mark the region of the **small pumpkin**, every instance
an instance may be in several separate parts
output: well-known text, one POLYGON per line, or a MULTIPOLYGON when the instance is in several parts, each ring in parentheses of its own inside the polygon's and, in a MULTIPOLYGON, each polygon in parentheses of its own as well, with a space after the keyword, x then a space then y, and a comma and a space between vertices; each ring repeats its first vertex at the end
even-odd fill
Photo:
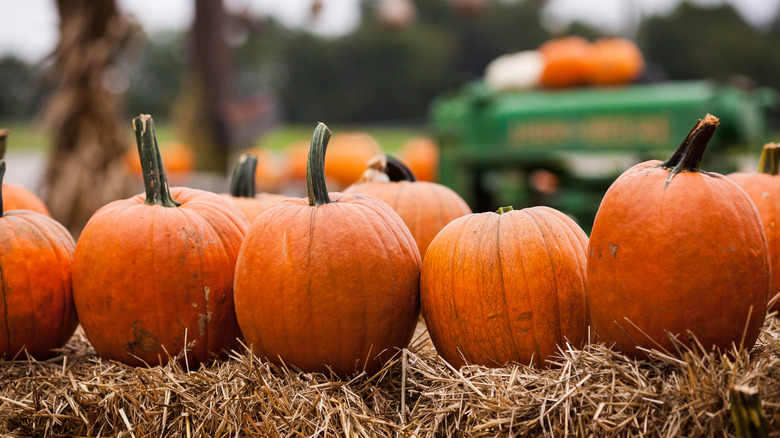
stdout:
POLYGON ((644 61, 641 51, 633 41, 623 38, 600 38, 592 43, 587 65, 587 81, 597 85, 614 85, 632 82, 640 76, 644 69, 644 61))
POLYGON ((369 162, 369 168, 358 182, 345 189, 345 193, 360 194, 368 194, 377 197, 389 205, 402 219, 414 237, 420 254, 424 257, 429 244, 440 230, 453 220, 471 213, 471 209, 461 197, 451 189, 438 183, 418 181, 415 176, 403 163, 391 156, 381 156, 369 162))
POLYGON ((281 162, 283 160, 274 151, 266 147, 254 147, 245 152, 257 156, 257 162, 255 170, 255 187, 257 192, 263 192, 274 191, 278 189, 284 176, 284 167, 281 162))
POLYGON ((381 149, 378 143, 371 135, 361 132, 347 132, 334 135, 330 143, 328 156, 325 161, 325 174, 341 187, 346 187, 360 179, 367 168, 366 163, 374 157, 381 153, 381 149))
POLYGON ((256 166, 258 162, 258 157, 250 153, 244 153, 240 158, 235 168, 231 182, 230 193, 222 195, 237 207, 251 223, 255 217, 273 205, 288 198, 284 195, 272 193, 265 193, 255 194, 255 185, 256 166))
POLYGON ((549 207, 534 207, 515 211, 509 207, 486 213, 470 214, 453 221, 442 230, 432 242, 424 259, 421 280, 421 299, 424 317, 437 353, 456 368, 467 363, 494 367, 514 362, 543 366, 567 340, 578 347, 585 341, 587 332, 586 259, 587 237, 580 227, 566 215, 549 207))
POLYGON ((435 141, 427 137, 413 137, 403 142, 398 151, 398 156, 400 160, 406 164, 418 180, 434 182, 438 181, 438 177, 439 159, 440 155, 439 148, 435 141))
POLYGON ((703 348, 725 350, 735 345, 750 349, 755 343, 764 320, 770 284, 770 262, 765 232, 757 210, 747 193, 728 177, 700 170, 700 164, 707 145, 720 121, 710 114, 696 124, 675 153, 665 163, 655 160, 637 164, 622 174, 608 189, 597 212, 590 239, 588 254, 588 289, 593 330, 601 339, 623 353, 639 358, 646 357, 646 349, 653 348, 675 353, 678 343, 689 345, 689 336, 695 336, 703 348))
POLYGON ((328 193, 324 176, 325 151, 331 133, 321 122, 315 129, 308 160, 307 198, 294 198, 273 206, 252 222, 239 254, 235 278, 235 300, 237 317, 246 341, 251 344, 255 355, 278 364, 284 363, 308 372, 331 372, 343 377, 358 371, 374 374, 400 349, 408 345, 415 329, 419 311, 419 280, 421 259, 413 238, 401 219, 387 204, 372 196, 328 193))
POLYGON ((81 324, 90 342, 101 357, 134 365, 159 365, 182 353, 189 344, 194 343, 186 354, 189 361, 202 362, 226 354, 224 348, 235 346, 239 331, 233 304, 233 273, 239 248, 249 224, 241 212, 224 198, 214 193, 183 187, 169 189, 150 115, 141 115, 133 120, 143 171, 145 193, 105 205, 92 216, 81 233, 76 248, 73 266, 74 298, 81 324))
MULTIPOLYGON (((2 188, 3 204, 4 212, 17 209, 30 210, 51 217, 51 213, 41 198, 25 187, 20 185, 8 183, 3 183, 2 188)), ((10 131, 6 129, 0 129, 0 159, 4 159, 7 145, 7 141, 10 131)))
POLYGON ((585 83, 587 77, 589 58, 591 54, 591 44, 584 38, 577 36, 568 36, 550 40, 538 47, 544 61, 544 66, 540 79, 540 84, 545 87, 554 88, 559 88, 575 86, 585 83))
MULTIPOLYGON (((780 291, 780 143, 767 143, 763 149, 759 161, 757 172, 739 172, 726 175, 746 191, 757 208, 761 218, 766 235, 773 273, 770 297, 777 295, 780 291)), ((780 311, 780 301, 776 301, 770 310, 780 311)))
MULTIPOLYGON (((78 321, 72 294, 71 268, 75 246, 75 242, 67 230, 52 218, 33 211, 19 209, 3 212, 5 194, 0 194, 0 205, 0 291, 0 359, 28 358, 24 352, 37 359, 47 359, 55 354, 52 350, 63 346, 75 331, 78 321)), ((6 163, 0 159, 0 183, 5 173, 6 163)))

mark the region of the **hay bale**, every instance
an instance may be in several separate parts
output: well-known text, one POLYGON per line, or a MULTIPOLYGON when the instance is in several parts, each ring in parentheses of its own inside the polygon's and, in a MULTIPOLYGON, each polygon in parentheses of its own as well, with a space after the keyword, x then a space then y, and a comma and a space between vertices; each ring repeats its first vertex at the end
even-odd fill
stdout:
POLYGON ((62 350, 62 355, 46 361, 0 362, 0 434, 15 436, 323 436, 494 436, 498 435, 553 436, 568 434, 595 436, 710 436, 736 433, 729 411, 729 389, 740 385, 758 389, 770 431, 780 423, 780 327, 773 316, 768 317, 757 346, 751 352, 733 351, 720 355, 689 349, 678 357, 651 350, 652 361, 635 361, 594 342, 582 349, 562 348, 551 369, 540 369, 518 364, 495 369, 469 365, 457 371, 437 357, 421 323, 414 343, 374 377, 359 375, 348 381, 277 366, 255 359, 247 349, 232 352, 229 359, 188 369, 189 364, 174 361, 164 367, 136 368, 98 358, 80 329, 62 350))

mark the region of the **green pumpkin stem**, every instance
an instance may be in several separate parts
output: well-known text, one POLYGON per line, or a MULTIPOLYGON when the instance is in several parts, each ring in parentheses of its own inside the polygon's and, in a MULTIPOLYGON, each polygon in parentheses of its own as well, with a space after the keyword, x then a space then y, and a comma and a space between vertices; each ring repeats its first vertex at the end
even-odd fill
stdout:
POLYGON ((11 132, 7 129, 0 129, 0 159, 4 159, 6 151, 7 145, 7 140, 10 133, 11 132))
POLYGON ((235 197, 254 198, 256 193, 255 182, 256 170, 258 158, 255 154, 246 153, 241 155, 234 171, 231 182, 230 192, 231 196, 235 197))
POLYGON ((384 172, 388 177, 391 182, 407 181, 416 183, 417 179, 411 170, 398 159, 389 155, 385 155, 386 165, 384 172))
POLYGON ((670 174, 667 180, 668 182, 677 174, 681 172, 699 172, 702 159, 707 146, 719 124, 719 119, 711 114, 707 114, 704 119, 699 120, 692 130, 691 130, 677 150, 667 161, 661 164, 661 167, 669 170, 670 174))
POLYGON ((324 167, 326 149, 331 136, 331 132, 324 123, 319 122, 314 131, 308 156, 307 165, 307 192, 310 206, 320 206, 332 202, 329 197, 326 185, 324 167))
POLYGON ((4 177, 6 170, 6 164, 4 160, 0 159, 0 217, 4 217, 4 210, 2 192, 2 185, 4 177))
POLYGON ((513 211, 513 207, 511 206, 502 206, 504 207, 500 207, 496 212, 498 215, 506 213, 510 211, 513 211))
POLYGON ((758 165, 758 172, 771 175, 778 175, 780 172, 780 144, 776 143, 767 143, 764 147, 758 165))
POLYGON ((139 154, 142 168, 146 197, 145 204, 152 205, 158 205, 166 207, 177 207, 181 204, 172 198, 168 185, 166 176, 160 154, 159 147, 155 133, 153 121, 151 116, 142 114, 133 120, 139 154))

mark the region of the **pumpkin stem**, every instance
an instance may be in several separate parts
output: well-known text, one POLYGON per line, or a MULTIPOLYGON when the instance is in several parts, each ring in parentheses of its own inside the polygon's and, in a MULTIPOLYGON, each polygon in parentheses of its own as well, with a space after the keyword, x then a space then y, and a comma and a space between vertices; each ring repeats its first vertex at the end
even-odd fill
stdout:
POLYGON ((324 168, 325 156, 327 145, 331 136, 331 132, 324 123, 319 122, 314 131, 308 156, 307 165, 307 192, 310 206, 320 206, 332 202, 329 197, 326 185, 324 168))
POLYGON ((138 149, 142 168, 146 197, 145 204, 152 205, 158 205, 166 207, 177 207, 181 204, 173 199, 170 193, 166 176, 160 154, 159 147, 155 133, 153 121, 151 116, 142 114, 132 120, 135 131, 138 149))
POLYGON ((256 193, 255 183, 256 169, 258 158, 255 154, 246 153, 241 155, 234 171, 231 182, 230 192, 231 196, 236 197, 254 198, 256 193))
POLYGON ((704 119, 700 119, 684 140, 675 153, 665 162, 660 166, 669 170, 670 174, 666 181, 670 181, 677 174, 681 172, 700 172, 699 167, 708 143, 712 137, 719 124, 719 119, 711 114, 707 114, 704 119))
POLYGON ((496 212, 498 215, 506 213, 510 211, 513 211, 513 207, 511 206, 502 206, 504 207, 500 207, 496 212))
POLYGON ((4 211, 3 203, 2 190, 1 188, 6 170, 6 164, 4 160, 0 159, 0 217, 4 216, 3 210, 4 211))
POLYGON ((758 172, 773 175, 778 175, 780 172, 780 144, 776 143, 767 143, 764 147, 759 160, 758 168, 758 172))
POLYGON ((6 151, 7 145, 7 140, 10 133, 11 132, 7 129, 0 129, 0 159, 4 159, 6 151))
POLYGON ((399 160, 394 157, 389 155, 385 155, 386 165, 384 171, 391 182, 397 182, 401 181, 416 182, 417 179, 411 170, 399 160))

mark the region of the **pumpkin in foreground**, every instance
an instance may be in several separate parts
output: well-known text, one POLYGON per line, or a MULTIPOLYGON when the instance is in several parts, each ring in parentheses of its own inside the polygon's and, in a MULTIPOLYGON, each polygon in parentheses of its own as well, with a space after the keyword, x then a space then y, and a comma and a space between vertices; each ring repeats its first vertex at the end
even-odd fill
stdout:
POLYGON ((331 132, 320 123, 315 130, 308 159, 307 198, 291 199, 276 205, 259 215, 251 225, 240 251, 235 276, 235 301, 237 317, 245 338, 257 356, 279 364, 291 365, 307 372, 331 372, 343 377, 358 371, 377 372, 385 362, 411 341, 419 313, 419 280, 421 259, 413 238, 399 216, 381 200, 367 195, 327 194, 324 175, 325 150, 331 132))
MULTIPOLYGON (((45 359, 54 355, 53 349, 63 346, 77 328, 77 316, 72 294, 71 267, 75 245, 73 238, 63 226, 51 218, 36 212, 16 209, 3 213, 4 197, 3 193, 0 198, 0 283, 0 359, 27 359, 25 352, 36 359, 45 359)), ((5 161, 0 160, 0 184, 5 173, 6 166, 5 161)))
MULTIPOLYGON (((764 146, 760 159, 757 172, 740 172, 726 175, 746 191, 757 208, 766 234, 773 274, 770 298, 780 292, 780 144, 774 143, 769 143, 764 146)), ((771 310, 775 311, 780 310, 780 302, 776 301, 771 310)))
POLYGON ((769 253, 761 219, 750 197, 733 181, 721 175, 700 170, 699 166, 708 142, 717 128, 718 119, 708 114, 694 128, 669 160, 644 162, 627 170, 613 183, 604 196, 593 225, 588 252, 588 289, 593 330, 601 339, 623 353, 639 358, 647 357, 645 349, 653 348, 674 353, 680 344, 691 347, 692 337, 705 349, 728 349, 735 345, 749 349, 754 345, 764 320, 770 283, 769 253))
POLYGON ((418 181, 413 173, 401 162, 390 156, 381 156, 369 162, 369 168, 360 180, 346 189, 346 193, 358 194, 362 193, 375 196, 387 203, 403 220, 415 239, 420 253, 423 258, 430 243, 440 230, 453 220, 472 212, 468 205, 458 194, 448 187, 434 182, 418 181))
POLYGON ((233 275, 236 257, 249 222, 238 209, 218 194, 182 187, 169 189, 160 157, 151 117, 143 115, 133 120, 142 165, 146 193, 128 199, 111 202, 96 212, 84 228, 77 243, 73 268, 74 297, 81 324, 90 342, 101 357, 134 365, 165 363, 192 343, 187 359, 200 362, 207 361, 214 355, 224 355, 224 348, 235 346, 239 332, 233 304, 233 275))
POLYGON ((457 367, 467 363, 496 367, 512 362, 544 366, 566 341, 578 347, 585 341, 587 331, 586 260, 587 236, 575 222, 563 213, 548 207, 533 207, 520 210, 501 209, 496 213, 471 214, 455 220, 445 227, 432 242, 424 259, 421 283, 421 301, 427 326, 436 350, 447 362, 457 367))
POLYGON ((279 202, 282 201, 288 197, 281 194, 271 193, 265 193, 255 194, 256 187, 255 180, 258 157, 250 153, 244 153, 240 158, 235 168, 231 182, 230 193, 221 194, 225 198, 238 208, 251 223, 257 215, 279 202))

